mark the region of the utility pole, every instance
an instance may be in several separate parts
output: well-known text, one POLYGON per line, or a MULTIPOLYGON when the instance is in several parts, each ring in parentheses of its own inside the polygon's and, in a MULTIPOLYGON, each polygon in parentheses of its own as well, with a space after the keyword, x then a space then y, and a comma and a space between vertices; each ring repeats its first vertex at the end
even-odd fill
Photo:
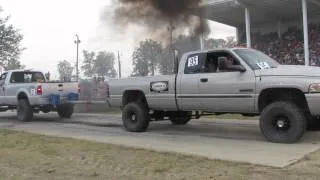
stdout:
POLYGON ((121 68, 120 55, 119 51, 118 50, 118 61, 119 75, 119 80, 121 77, 121 68))
POLYGON ((78 64, 79 64, 78 60, 79 46, 79 45, 81 42, 79 39, 79 37, 77 33, 76 36, 76 40, 73 42, 75 43, 77 47, 76 62, 76 80, 78 83, 79 77, 79 73, 78 64))
POLYGON ((173 32, 175 28, 173 24, 173 20, 171 18, 170 23, 168 29, 170 32, 170 45, 171 57, 173 61, 174 68, 174 72, 178 71, 177 70, 178 65, 177 64, 176 53, 176 49, 174 48, 173 41, 173 32))
POLYGON ((172 58, 174 62, 175 60, 174 55, 173 40, 173 29, 174 29, 173 25, 173 21, 171 19, 170 22, 169 28, 170 34, 170 48, 172 52, 171 51, 172 54, 172 58))

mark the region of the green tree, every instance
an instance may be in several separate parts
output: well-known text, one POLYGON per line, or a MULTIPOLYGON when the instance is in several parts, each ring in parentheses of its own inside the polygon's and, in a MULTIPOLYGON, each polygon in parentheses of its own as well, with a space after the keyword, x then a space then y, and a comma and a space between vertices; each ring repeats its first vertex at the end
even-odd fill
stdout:
MULTIPOLYGON (((23 39, 23 35, 19 33, 19 32, 13 25, 8 22, 10 18, 9 16, 8 16, 4 18, 0 18, 0 61, 5 67, 4 66, 5 70, 7 68, 11 69, 13 66, 15 69, 22 68, 20 62, 19 63, 19 58, 24 48, 21 47, 21 42, 23 39), (14 62, 9 62, 12 61, 14 62)), ((0 6, 0 15, 2 12, 2 10, 0 6)))
POLYGON ((133 76, 145 76, 149 74, 150 71, 153 76, 161 60, 161 55, 163 50, 161 44, 158 42, 150 39, 143 41, 142 41, 140 43, 138 48, 136 48, 133 54, 133 65, 134 67, 133 72, 133 76))
POLYGON ((113 78, 116 77, 117 73, 114 67, 115 61, 115 57, 114 53, 109 52, 99 51, 94 61, 93 71, 99 76, 105 76, 113 78))
POLYGON ((132 76, 147 76, 149 73, 149 64, 147 59, 145 59, 141 53, 141 51, 137 49, 133 53, 133 71, 132 76))
POLYGON ((3 66, 5 70, 9 70, 20 69, 24 69, 25 67, 25 66, 21 64, 21 63, 18 59, 14 58, 11 59, 11 60, 4 62, 3 66))
POLYGON ((67 82, 71 81, 72 77, 72 73, 74 68, 72 67, 71 63, 65 60, 61 61, 59 61, 58 65, 58 69, 60 80, 60 81, 67 82))
POLYGON ((206 49, 221 48, 226 47, 226 40, 222 39, 215 39, 209 38, 211 39, 206 39, 204 42, 204 46, 206 49))
POLYGON ((236 45, 236 41, 234 36, 229 36, 225 39, 214 39, 210 38, 205 40, 204 42, 204 46, 206 49, 221 48, 228 47, 232 47, 236 45))
POLYGON ((86 50, 83 51, 83 58, 84 56, 83 64, 85 64, 81 67, 84 72, 84 75, 90 77, 94 75, 95 73, 94 69, 95 59, 95 52, 90 52, 86 50))
POLYGON ((234 36, 228 36, 226 39, 226 47, 232 47, 236 45, 236 40, 234 36))
POLYGON ((169 46, 169 47, 163 49, 161 56, 161 61, 159 63, 159 70, 161 74, 165 75, 172 74, 174 71, 174 64, 175 58, 173 49, 169 46))
POLYGON ((178 53, 178 58, 181 59, 181 57, 184 53, 192 51, 195 51, 200 49, 200 41, 199 37, 195 36, 189 36, 181 35, 175 39, 174 40, 174 49, 178 50, 179 54, 178 53))

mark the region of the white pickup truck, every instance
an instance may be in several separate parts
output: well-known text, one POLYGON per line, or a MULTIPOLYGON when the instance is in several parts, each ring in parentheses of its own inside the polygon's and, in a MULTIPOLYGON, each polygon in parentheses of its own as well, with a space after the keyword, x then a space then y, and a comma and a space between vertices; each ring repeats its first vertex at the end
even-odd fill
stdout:
POLYGON ((150 121, 168 119, 174 124, 186 124, 191 118, 198 118, 202 115, 211 114, 235 113, 247 116, 260 116, 260 126, 262 133, 269 141, 279 143, 292 143, 298 141, 303 135, 307 128, 320 123, 320 68, 290 65, 281 65, 273 59, 257 50, 244 48, 223 48, 185 53, 182 57, 173 75, 168 75, 149 77, 140 77, 109 81, 109 91, 107 101, 111 107, 117 107, 123 110, 122 116, 124 127, 130 132, 141 132, 146 130, 150 121))
POLYGON ((72 115, 74 106, 73 102, 77 101, 79 97, 79 92, 78 83, 69 82, 65 83, 55 82, 56 83, 48 82, 43 73, 39 71, 23 70, 11 70, 3 73, 0 77, 0 111, 12 110, 16 109, 18 118, 21 121, 31 121, 33 118, 33 113, 38 113, 41 111, 45 113, 52 111, 57 111, 61 118, 70 118, 72 115))

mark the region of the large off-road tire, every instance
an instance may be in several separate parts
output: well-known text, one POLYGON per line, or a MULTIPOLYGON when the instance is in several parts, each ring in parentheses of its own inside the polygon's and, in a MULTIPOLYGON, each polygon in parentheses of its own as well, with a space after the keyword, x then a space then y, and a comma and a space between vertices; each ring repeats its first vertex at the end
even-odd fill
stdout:
POLYGON ((191 118, 188 112, 175 112, 174 115, 173 114, 170 118, 171 123, 175 125, 184 125, 188 123, 191 119, 191 118))
POLYGON ((24 99, 20 99, 18 102, 17 109, 17 116, 19 121, 27 122, 28 121, 32 121, 33 117, 33 109, 29 104, 28 100, 24 99))
POLYGON ((260 117, 260 128, 262 132, 266 139, 272 142, 277 143, 294 143, 300 140, 304 133, 306 129, 306 124, 307 120, 302 110, 298 106, 293 103, 289 102, 280 101, 269 104, 267 107, 265 107, 260 117))
POLYGON ((72 104, 62 104, 58 106, 57 111, 60 118, 71 118, 72 115, 74 110, 74 105, 72 104))
POLYGON ((150 121, 149 113, 147 107, 144 103, 137 102, 133 102, 128 104, 124 107, 122 114, 122 119, 124 127, 127 131, 132 132, 144 132, 148 128, 150 121))

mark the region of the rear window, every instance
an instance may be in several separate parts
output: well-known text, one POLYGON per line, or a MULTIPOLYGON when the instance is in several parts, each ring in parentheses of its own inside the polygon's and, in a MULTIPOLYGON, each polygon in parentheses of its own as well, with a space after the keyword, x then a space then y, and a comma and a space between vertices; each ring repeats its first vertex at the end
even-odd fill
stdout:
POLYGON ((10 79, 10 83, 32 83, 41 82, 45 82, 45 79, 43 73, 39 72, 13 72, 11 75, 10 79))
POLYGON ((200 54, 195 54, 188 56, 185 66, 184 73, 187 74, 191 74, 202 73, 203 71, 203 67, 205 55, 198 53, 200 54))

